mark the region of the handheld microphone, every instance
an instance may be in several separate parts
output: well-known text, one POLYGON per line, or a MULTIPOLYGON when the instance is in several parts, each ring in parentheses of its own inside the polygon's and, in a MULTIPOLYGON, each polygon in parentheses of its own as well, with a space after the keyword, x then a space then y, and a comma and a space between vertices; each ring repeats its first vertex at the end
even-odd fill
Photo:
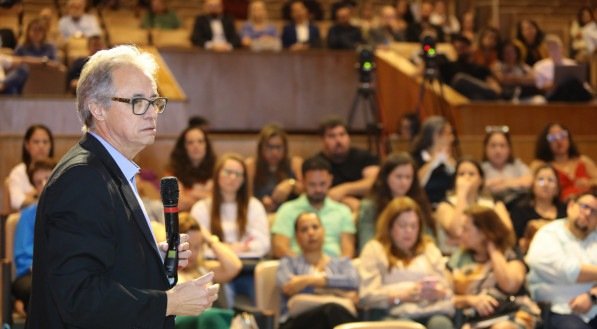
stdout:
POLYGON ((176 177, 170 176, 161 179, 160 191, 164 209, 166 231, 167 235, 167 241, 168 247, 164 261, 165 270, 170 287, 175 286, 178 278, 177 274, 178 262, 178 248, 180 243, 179 230, 178 205, 179 192, 178 189, 178 182, 176 177))

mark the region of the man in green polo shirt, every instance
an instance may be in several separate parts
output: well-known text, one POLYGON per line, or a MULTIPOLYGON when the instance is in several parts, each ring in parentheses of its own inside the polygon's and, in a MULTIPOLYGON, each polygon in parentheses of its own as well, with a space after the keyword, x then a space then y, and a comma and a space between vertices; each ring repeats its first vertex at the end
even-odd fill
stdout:
POLYGON ((276 259, 301 253, 294 236, 296 220, 301 213, 308 212, 318 213, 325 231, 325 236, 323 249, 326 254, 337 257, 342 256, 352 258, 354 254, 355 234, 356 230, 350 209, 346 206, 327 197, 333 179, 330 164, 319 157, 314 157, 304 161, 302 168, 303 181, 305 193, 296 199, 285 203, 278 209, 272 229, 273 237, 273 254, 276 259))

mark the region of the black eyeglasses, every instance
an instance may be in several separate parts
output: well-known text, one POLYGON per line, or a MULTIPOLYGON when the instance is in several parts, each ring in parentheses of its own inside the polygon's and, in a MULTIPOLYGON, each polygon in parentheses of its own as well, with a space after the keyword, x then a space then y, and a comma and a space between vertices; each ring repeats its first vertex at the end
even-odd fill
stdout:
POLYGON ((166 97, 157 97, 151 100, 143 97, 122 98, 118 97, 112 97, 111 100, 123 103, 131 104, 132 110, 135 115, 144 115, 152 104, 155 108, 157 113, 163 113, 166 107, 168 100, 166 97))

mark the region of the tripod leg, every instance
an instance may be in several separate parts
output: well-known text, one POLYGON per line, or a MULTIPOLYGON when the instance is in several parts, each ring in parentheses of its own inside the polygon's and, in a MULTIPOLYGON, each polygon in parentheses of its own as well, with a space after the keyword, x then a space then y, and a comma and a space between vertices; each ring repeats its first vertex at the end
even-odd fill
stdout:
POLYGON ((347 123, 348 127, 352 127, 353 122, 355 114, 359 104, 360 98, 360 92, 358 89, 354 97, 351 108, 349 114, 347 123))

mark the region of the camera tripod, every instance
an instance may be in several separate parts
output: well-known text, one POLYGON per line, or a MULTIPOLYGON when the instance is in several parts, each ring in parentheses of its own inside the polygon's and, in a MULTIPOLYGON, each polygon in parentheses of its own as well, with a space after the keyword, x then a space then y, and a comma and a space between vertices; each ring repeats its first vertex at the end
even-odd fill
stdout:
POLYGON ((439 69, 434 65, 430 65, 426 63, 424 68, 423 77, 420 84, 418 101, 415 107, 415 112, 421 117, 421 109, 423 105, 426 92, 428 88, 433 88, 435 83, 439 83, 440 99, 436 102, 440 104, 433 104, 433 109, 438 108, 439 110, 439 114, 445 117, 447 113, 444 113, 445 111, 443 104, 444 94, 444 86, 442 81, 440 77, 439 69))
POLYGON ((382 130, 382 126, 380 121, 374 85, 369 82, 360 82, 355 94, 349 114, 347 122, 348 127, 351 128, 357 111, 360 108, 363 114, 365 123, 369 150, 377 155, 381 155, 381 148, 380 143, 382 130))

